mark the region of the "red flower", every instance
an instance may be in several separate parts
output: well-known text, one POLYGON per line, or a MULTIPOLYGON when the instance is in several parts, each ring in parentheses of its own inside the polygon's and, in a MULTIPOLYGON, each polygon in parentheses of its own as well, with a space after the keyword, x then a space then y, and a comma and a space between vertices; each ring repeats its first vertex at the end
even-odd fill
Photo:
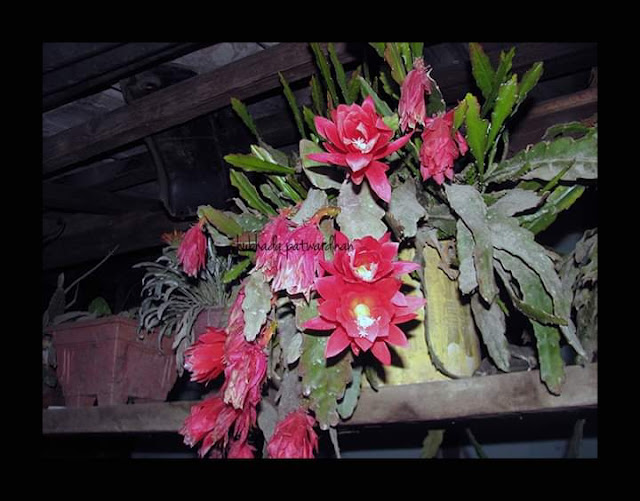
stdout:
POLYGON ((256 254, 256 261, 255 270, 262 270, 263 274, 268 280, 273 278, 276 274, 278 269, 278 260, 282 253, 282 249, 290 233, 290 229, 294 224, 286 217, 287 213, 281 213, 278 217, 272 218, 270 222, 266 224, 259 236, 256 254))
POLYGON ((445 176, 451 180, 454 174, 453 170, 454 160, 467 152, 468 148, 465 139, 459 131, 453 132, 453 109, 445 114, 441 114, 425 120, 425 126, 422 135, 423 143, 420 150, 420 157, 421 163, 420 170, 423 180, 433 177, 438 184, 443 184, 445 176))
POLYGON ((248 342, 244 336, 244 313, 242 309, 242 304, 245 297, 243 286, 230 309, 226 341, 224 346, 225 380, 222 390, 224 401, 230 404, 237 409, 244 409, 248 406, 255 406, 261 399, 261 389, 266 376, 267 364, 267 356, 262 347, 256 342, 248 342))
POLYGON ((419 265, 412 262, 396 261, 399 244, 390 241, 390 232, 386 233, 378 240, 370 236, 353 240, 350 245, 346 236, 337 230, 335 236, 336 249, 333 262, 322 262, 323 268, 332 275, 340 275, 346 282, 374 282, 389 276, 398 276, 418 269, 419 265))
POLYGON ((391 363, 391 358, 387 343, 400 346, 406 345, 407 339, 402 330, 396 325, 415 318, 415 311, 425 303, 424 299, 404 295, 400 292, 401 280, 392 277, 384 278, 372 283, 362 282, 353 283, 345 281, 340 275, 323 277, 316 280, 316 288, 320 296, 318 306, 319 316, 308 321, 303 325, 303 329, 326 330, 333 330, 324 353, 327 358, 337 355, 350 346, 355 355, 370 349, 374 356, 387 365, 391 363))
POLYGON ((382 199, 388 202, 391 194, 391 188, 386 175, 387 165, 378 160, 391 154, 406 144, 410 138, 411 134, 406 135, 392 142, 393 132, 376 113, 373 98, 369 95, 361 106, 356 104, 348 105, 341 104, 331 112, 332 121, 317 115, 314 119, 316 130, 328 142, 323 143, 328 152, 309 154, 308 158, 315 161, 334 164, 348 168, 352 181, 359 186, 365 176, 372 189, 382 199))
POLYGON ((269 457, 277 459, 309 459, 314 457, 314 452, 318 447, 318 441, 317 436, 313 428, 315 420, 303 409, 299 409, 290 413, 281 421, 277 424, 273 434, 267 446, 267 452, 269 457))
MULTIPOLYGON (((239 290, 235 300, 230 309, 227 330, 227 343, 231 339, 236 337, 238 334, 243 337, 244 325, 244 313, 242 309, 242 304, 245 298, 244 285, 242 285, 239 290)), ((225 351, 229 348, 225 347, 225 351)))
POLYGON ((224 401, 237 409, 244 409, 247 405, 255 407, 261 399, 261 389, 265 379, 268 362, 266 353, 258 344, 248 342, 243 339, 237 340, 230 346, 234 349, 228 350, 225 355, 225 382, 223 386, 224 401))
POLYGON ((414 129, 417 123, 424 125, 426 114, 425 93, 429 94, 431 91, 431 85, 429 77, 422 58, 415 58, 413 68, 407 75, 401 86, 401 96, 398 107, 398 112, 400 116, 400 126, 403 132, 408 128, 414 129))
POLYGON ((206 238, 202 231, 203 221, 201 221, 190 228, 186 233, 178 249, 177 254, 179 260, 186 274, 192 276, 196 276, 198 272, 205 264, 206 252, 206 238))
POLYGON ((247 443, 239 441, 233 441, 230 446, 227 454, 227 458, 232 459, 253 459, 254 457, 255 449, 247 443))
POLYGON ((185 444, 192 447, 202 440, 203 442, 199 452, 200 457, 205 456, 213 446, 218 445, 224 447, 227 441, 230 428, 234 423, 238 414, 238 411, 227 405, 219 397, 213 397, 191 407, 190 415, 186 419, 179 433, 183 435, 185 444))
POLYGON ((224 346, 226 338, 225 330, 212 327, 207 327, 206 331, 197 340, 194 344, 185 351, 185 358, 184 367, 191 372, 191 380, 193 381, 206 383, 216 378, 223 370, 223 366, 224 346))
POLYGON ((322 274, 321 264, 324 260, 324 237, 316 222, 311 221, 290 232, 283 246, 283 252, 278 256, 277 271, 271 286, 273 291, 285 290, 289 294, 303 293, 308 299, 316 277, 322 274))

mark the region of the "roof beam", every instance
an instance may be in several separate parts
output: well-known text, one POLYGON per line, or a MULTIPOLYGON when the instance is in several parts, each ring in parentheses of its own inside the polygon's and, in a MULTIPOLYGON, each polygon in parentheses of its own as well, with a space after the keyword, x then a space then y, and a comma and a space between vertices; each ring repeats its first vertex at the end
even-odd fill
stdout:
POLYGON ((160 202, 156 200, 115 193, 88 188, 79 188, 57 183, 43 183, 43 204, 44 208, 101 214, 120 214, 134 210, 160 208, 160 202))
MULTIPOLYGON (((43 141, 43 171, 45 175, 50 175, 74 164, 119 147, 229 105, 231 97, 245 99, 280 87, 279 72, 291 83, 313 74, 315 68, 312 53, 306 43, 283 43, 259 53, 251 55, 210 72, 176 84, 149 95, 135 102, 112 111, 98 118, 57 134, 43 141)), ((338 43, 335 50, 344 64, 356 59, 347 52, 347 43, 338 43)))
POLYGON ((171 60, 199 49, 207 45, 202 43, 125 43, 123 44, 44 44, 43 49, 44 65, 49 53, 59 66, 43 70, 43 91, 42 103, 43 111, 47 111, 85 96, 103 90, 116 83, 121 79, 140 72, 149 67, 171 60), (79 56, 66 62, 62 61, 56 62, 61 56, 55 51, 63 46, 62 54, 66 51, 71 55, 75 52, 79 56), (82 45, 88 45, 87 49, 83 50, 82 45))

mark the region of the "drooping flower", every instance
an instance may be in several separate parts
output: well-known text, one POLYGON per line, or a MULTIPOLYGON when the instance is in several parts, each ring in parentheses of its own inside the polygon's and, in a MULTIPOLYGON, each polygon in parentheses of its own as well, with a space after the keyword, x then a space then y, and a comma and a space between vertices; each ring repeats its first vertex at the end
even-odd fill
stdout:
POLYGON ((257 402, 246 405, 244 409, 239 410, 234 424, 234 439, 240 442, 247 442, 250 430, 256 426, 257 422, 257 409, 256 411, 257 402))
POLYGON ((321 277, 316 280, 316 288, 320 296, 318 303, 319 316, 308 321, 303 325, 303 329, 324 330, 334 330, 329 338, 325 352, 326 358, 337 355, 349 346, 356 356, 362 351, 369 351, 385 365, 391 364, 391 356, 386 343, 404 347, 407 342, 406 336, 397 325, 416 318, 415 311, 424 305, 424 299, 405 295, 400 292, 401 280, 393 277, 384 278, 372 283, 368 282, 347 282, 339 275, 321 277))
POLYGON ((225 381, 222 388, 223 400, 237 409, 243 409, 249 406, 255 406, 260 401, 262 385, 266 377, 267 363, 267 356, 260 343, 247 341, 244 335, 244 314, 242 306, 245 296, 244 287, 241 287, 235 300, 230 309, 227 330, 227 336, 224 347, 225 381))
POLYGON ((229 432, 237 417, 238 411, 232 407, 227 405, 218 397, 212 397, 192 406, 190 413, 179 432, 184 436, 184 443, 191 447, 202 441, 199 451, 200 458, 207 454, 211 448, 217 445, 224 447, 227 443, 229 432))
POLYGON ((408 128, 414 129, 418 123, 424 125, 426 114, 425 92, 428 95, 431 91, 431 84, 423 58, 415 58, 413 68, 407 75, 401 86, 401 96, 399 101, 398 110, 401 130, 404 131, 408 128))
POLYGON ((453 131, 453 119, 454 110, 426 119, 422 136, 423 143, 420 150, 420 159, 421 163, 420 172, 424 181, 431 177, 439 184, 443 184, 445 176, 451 180, 454 175, 453 167, 455 159, 467 152, 468 148, 465 138, 459 131, 453 131))
MULTIPOLYGON (((244 285, 239 288, 236 298, 229 311, 229 315, 227 329, 227 343, 235 338, 238 334, 243 337, 244 325, 244 313, 242 309, 242 304, 245 298, 244 285)), ((229 350, 226 346, 224 350, 229 350)))
POLYGON ((284 290, 291 295, 302 293, 308 299, 316 277, 323 274, 321 265, 324 260, 324 236, 314 221, 309 221, 291 232, 285 242, 284 249, 280 255, 277 264, 277 271, 271 286, 274 292, 284 290))
POLYGON ((203 219, 190 228, 185 234, 183 239, 178 249, 177 254, 180 263, 181 263, 186 274, 190 276, 196 276, 200 269, 205 265, 206 253, 206 238, 202 230, 204 223, 203 219))
POLYGON ((197 382, 206 383, 211 381, 217 377, 224 369, 223 360, 226 335, 225 330, 212 327, 207 327, 205 332, 201 334, 194 344, 185 351, 185 358, 184 367, 191 372, 191 380, 197 382))
POLYGON ((259 235, 256 252, 256 259, 255 270, 261 270, 268 281, 275 276, 278 269, 278 261, 283 251, 284 246, 289 236, 291 229, 294 225, 287 217, 287 213, 283 212, 267 223, 259 235))
POLYGON ((277 424, 270 440, 267 446, 267 452, 270 458, 281 459, 309 459, 314 457, 314 452, 318 447, 318 439, 316 433, 313 428, 315 420, 311 416, 307 414, 306 410, 301 408, 291 412, 281 421, 277 424))
POLYGON ((225 356, 225 381, 223 387, 224 401, 237 409, 243 409, 246 405, 255 406, 261 399, 261 391, 266 375, 268 362, 266 354, 260 345, 243 339, 237 341, 231 345, 233 349, 227 349, 225 356))
POLYGON ((349 105, 341 104, 331 112, 331 120, 317 115, 314 119, 317 132, 327 141, 323 144, 328 152, 308 154, 308 158, 315 161, 346 167, 353 182, 358 185, 366 177, 373 191, 384 201, 390 201, 391 187, 385 173, 389 167, 378 160, 390 155, 403 146, 409 141, 411 134, 407 134, 392 142, 393 132, 376 112, 373 98, 369 95, 363 102, 362 106, 355 104, 349 105))
POLYGON ((227 458, 232 459, 253 459, 254 457, 255 449, 250 445, 246 442, 238 441, 234 441, 230 444, 227 455, 227 458))
POLYGON ((386 277, 393 276, 397 277, 402 274, 409 273, 419 268, 418 263, 397 261, 398 244, 390 241, 391 233, 387 232, 378 240, 370 236, 359 239, 354 239, 349 246, 349 241, 343 233, 336 231, 335 236, 336 248, 332 262, 326 261, 322 263, 323 268, 332 275, 340 275, 346 282, 374 282, 386 277))

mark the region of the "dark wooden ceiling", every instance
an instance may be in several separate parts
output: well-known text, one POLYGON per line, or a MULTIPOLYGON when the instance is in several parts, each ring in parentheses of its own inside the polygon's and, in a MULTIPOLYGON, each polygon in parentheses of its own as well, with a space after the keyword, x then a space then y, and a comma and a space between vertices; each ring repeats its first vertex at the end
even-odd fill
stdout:
MULTIPOLYGON (((194 148, 211 148, 210 162, 221 172, 227 172, 221 156, 230 152, 247 152, 252 138, 230 108, 231 96, 246 102, 264 139, 276 148, 293 148, 299 138, 281 89, 279 71, 290 83, 300 104, 310 104, 309 79, 315 71, 312 52, 305 43, 43 43, 43 268, 46 276, 54 276, 60 271, 97 261, 117 245, 119 256, 159 248, 163 232, 188 227, 191 221, 184 211, 172 210, 172 204, 182 203, 167 179, 175 174, 188 188, 190 173, 162 170, 163 143, 179 137, 209 136, 194 148)), ((557 122, 588 119, 597 113, 597 43, 526 43, 510 42, 506 43, 481 43, 495 64, 501 51, 517 46, 513 69, 520 75, 536 61, 544 61, 544 75, 521 110, 512 130, 510 149, 514 151, 539 140, 547 127, 557 122)), ((426 42, 425 57, 448 105, 453 105, 474 87, 466 43, 426 42)), ((336 43, 337 54, 348 72, 366 57, 375 57, 366 43, 336 43)), ((218 198, 224 196, 226 187, 217 187, 218 198)), ((192 187, 196 181, 197 169, 192 171, 192 187)), ((212 197, 211 203, 225 203, 212 197)))

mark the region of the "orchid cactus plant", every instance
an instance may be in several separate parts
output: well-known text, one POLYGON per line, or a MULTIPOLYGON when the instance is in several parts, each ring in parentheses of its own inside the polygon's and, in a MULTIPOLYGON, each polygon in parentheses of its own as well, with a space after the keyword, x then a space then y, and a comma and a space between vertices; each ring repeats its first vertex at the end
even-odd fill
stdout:
POLYGON ((338 452, 336 426, 355 412, 363 374, 375 388, 371 365, 392 365, 392 351, 407 344, 406 323, 424 318, 424 309, 429 303, 422 248, 435 248, 448 277, 471 308, 475 325, 490 361, 499 371, 510 371, 507 319, 515 315, 525 319, 535 346, 541 379, 551 393, 560 394, 565 376, 560 344, 568 343, 583 360, 590 361, 574 322, 575 273, 559 274, 559 256, 537 242, 536 235, 550 225, 561 211, 568 209, 597 178, 597 127, 575 123, 554 127, 541 142, 509 157, 507 124, 540 78, 544 67, 538 62, 521 76, 511 72, 515 50, 502 53, 495 69, 479 44, 469 44, 472 72, 482 98, 470 93, 448 110, 420 43, 369 43, 383 62, 379 75, 372 76, 366 62, 347 75, 332 45, 310 44, 320 72, 310 79, 312 107, 298 105, 286 79, 279 75, 301 138, 298 151, 289 156, 265 143, 244 104, 232 98, 232 107, 257 138, 249 153, 227 155, 231 180, 239 196, 229 211, 200 206, 198 220, 184 237, 176 253, 185 273, 194 277, 206 263, 206 241, 227 252, 233 261, 222 280, 235 292, 227 326, 202 336, 185 351, 185 364, 195 381, 208 382, 224 376, 220 393, 194 405, 181 431, 188 446, 199 446, 200 456, 246 458, 261 455, 274 458, 311 458, 318 452, 318 430, 328 431, 338 452), (408 276, 418 285, 410 292, 405 283, 408 276), (399 258, 402 249, 411 249, 410 258, 399 258))

